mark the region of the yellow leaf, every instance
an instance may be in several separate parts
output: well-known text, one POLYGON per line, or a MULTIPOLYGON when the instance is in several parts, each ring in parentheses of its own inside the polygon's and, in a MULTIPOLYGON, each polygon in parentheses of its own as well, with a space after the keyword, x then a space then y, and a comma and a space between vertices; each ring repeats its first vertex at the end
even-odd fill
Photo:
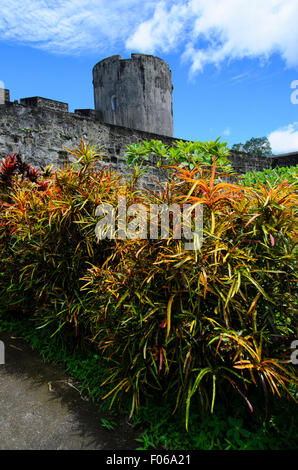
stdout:
POLYGON ((166 337, 168 338, 170 332, 171 322, 171 312, 172 304, 176 294, 173 294, 170 298, 167 307, 167 332, 166 337))

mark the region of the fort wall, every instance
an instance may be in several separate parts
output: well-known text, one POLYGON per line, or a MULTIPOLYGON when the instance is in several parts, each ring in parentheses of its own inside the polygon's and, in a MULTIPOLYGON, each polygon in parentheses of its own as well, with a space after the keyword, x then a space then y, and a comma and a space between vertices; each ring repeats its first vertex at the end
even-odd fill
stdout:
MULTIPOLYGON (((124 156, 126 145, 152 139, 161 141, 170 146, 177 139, 153 133, 102 122, 97 111, 93 110, 77 110, 73 113, 69 113, 67 104, 35 97, 23 99, 19 102, 10 102, 0 105, 0 159, 10 154, 19 153, 23 159, 37 166, 45 166, 51 164, 59 166, 67 160, 67 152, 65 148, 72 148, 79 145, 82 137, 87 142, 92 141, 92 145, 100 146, 104 157, 102 166, 112 165, 113 169, 123 173, 128 172, 124 156)), ((278 166, 293 166, 298 164, 298 152, 268 158, 249 155, 239 152, 231 152, 230 160, 235 171, 239 173, 244 173, 248 171, 260 171, 278 166)), ((153 170, 155 178, 159 178, 160 170, 153 170)), ((151 179, 150 171, 145 178, 151 179)), ((197 140, 203 140, 200 135, 197 140)))

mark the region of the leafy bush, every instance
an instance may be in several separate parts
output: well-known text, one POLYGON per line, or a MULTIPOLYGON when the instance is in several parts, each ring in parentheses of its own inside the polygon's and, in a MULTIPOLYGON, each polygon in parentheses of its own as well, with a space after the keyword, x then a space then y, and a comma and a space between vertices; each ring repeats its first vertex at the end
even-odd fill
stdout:
POLYGON ((177 393, 177 406, 185 406, 187 426, 191 399, 194 394, 199 392, 202 403, 213 411, 216 391, 225 395, 233 388, 242 395, 252 412, 253 407, 247 395, 252 383, 264 388, 266 395, 271 392, 280 396, 283 391, 290 392, 289 384, 294 377, 287 351, 295 333, 294 294, 295 261, 294 246, 295 226, 294 209, 296 202, 292 187, 285 183, 270 189, 263 187, 250 189, 214 181, 215 174, 198 168, 191 171, 177 168, 176 175, 163 193, 149 198, 150 202, 168 203, 181 202, 200 203, 204 205, 204 242, 200 251, 186 252, 179 240, 117 240, 114 253, 104 266, 93 266, 85 277, 88 288, 97 295, 96 303, 104 309, 105 321, 94 327, 94 339, 111 359, 111 374, 107 381, 116 385, 110 393, 114 399, 121 390, 133 390, 133 409, 138 406, 141 392, 177 393))
POLYGON ((176 141, 170 146, 165 145, 163 142, 155 140, 147 141, 137 144, 128 145, 126 151, 125 156, 127 160, 127 164, 131 166, 145 162, 150 162, 159 167, 163 165, 177 165, 192 169, 197 165, 203 165, 207 167, 212 167, 214 154, 217 159, 217 169, 231 172, 232 168, 228 158, 229 154, 227 143, 220 142, 218 138, 216 141, 202 142, 176 141))
MULTIPOLYGON (((83 295, 80 291, 81 282, 80 278, 85 272, 87 263, 105 261, 105 249, 112 249, 112 242, 109 248, 104 240, 101 245, 96 244, 94 229, 97 221, 94 215, 95 209, 99 203, 117 199, 118 191, 121 190, 120 176, 108 171, 97 171, 89 160, 90 152, 94 153, 94 149, 84 145, 74 153, 79 163, 75 163, 77 169, 66 166, 62 169, 56 169, 50 174, 43 175, 38 171, 39 178, 35 181, 15 171, 10 180, 10 184, 2 188, 1 234, 0 238, 2 282, 2 306, 6 305, 22 315, 31 315, 42 319, 42 326, 55 325, 57 331, 73 322, 76 330, 92 312, 86 310, 86 300, 83 304, 83 295)), ((11 156, 1 165, 5 172, 11 156)))
POLYGON ((261 172, 248 172, 242 176, 240 182, 247 186, 251 185, 264 184, 275 185, 280 183, 286 180, 290 183, 297 183, 298 173, 298 166, 294 167, 277 167, 273 169, 267 169, 261 172))
POLYGON ((105 376, 97 378, 109 389, 104 398, 110 397, 112 405, 125 391, 132 396, 131 414, 148 395, 176 396, 175 409, 184 409, 187 429, 191 414, 191 403, 197 396, 203 409, 215 410, 215 397, 222 401, 229 399, 232 393, 238 393, 253 413, 253 388, 264 390, 266 408, 270 394, 278 397, 295 395, 295 369, 290 362, 290 344, 296 338, 295 305, 295 245, 297 237, 295 210, 297 203, 294 186, 285 181, 272 187, 264 185, 248 187, 223 182, 214 162, 211 170, 203 166, 172 168, 169 182, 158 192, 136 190, 134 178, 125 182, 120 176, 108 170, 98 170, 93 161, 96 151, 82 142, 81 147, 72 152, 77 159, 77 167, 69 166, 39 176, 37 182, 17 172, 10 177, 10 184, 2 187, 0 242, 0 292, 3 309, 14 311, 16 315, 32 317, 39 328, 46 328, 51 336, 58 334, 69 340, 90 341, 107 360, 105 376), (148 207, 152 204, 202 204, 204 208, 204 243, 200 249, 186 251, 183 244, 186 240, 175 240, 173 223, 168 239, 106 239, 98 241, 95 236, 96 208, 100 203, 108 203, 117 208, 118 196, 125 196, 129 205, 140 202, 148 207))

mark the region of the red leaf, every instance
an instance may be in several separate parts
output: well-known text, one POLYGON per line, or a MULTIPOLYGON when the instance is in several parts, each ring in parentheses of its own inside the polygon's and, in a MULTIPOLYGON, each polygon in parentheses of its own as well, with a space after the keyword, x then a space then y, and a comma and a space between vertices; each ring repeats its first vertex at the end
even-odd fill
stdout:
POLYGON ((159 361, 160 359, 159 366, 159 374, 161 370, 162 370, 163 362, 163 352, 161 346, 159 349, 159 361))

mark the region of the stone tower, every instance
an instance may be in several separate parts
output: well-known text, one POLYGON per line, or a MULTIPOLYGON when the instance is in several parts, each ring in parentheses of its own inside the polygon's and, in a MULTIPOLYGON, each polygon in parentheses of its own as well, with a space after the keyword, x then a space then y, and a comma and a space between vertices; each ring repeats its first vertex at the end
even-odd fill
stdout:
POLYGON ((173 136, 172 87, 171 72, 167 63, 160 59, 151 55, 139 54, 131 54, 131 59, 122 59, 120 55, 111 56, 97 63, 93 69, 93 78, 95 110, 100 112, 103 122, 167 136, 173 136))

